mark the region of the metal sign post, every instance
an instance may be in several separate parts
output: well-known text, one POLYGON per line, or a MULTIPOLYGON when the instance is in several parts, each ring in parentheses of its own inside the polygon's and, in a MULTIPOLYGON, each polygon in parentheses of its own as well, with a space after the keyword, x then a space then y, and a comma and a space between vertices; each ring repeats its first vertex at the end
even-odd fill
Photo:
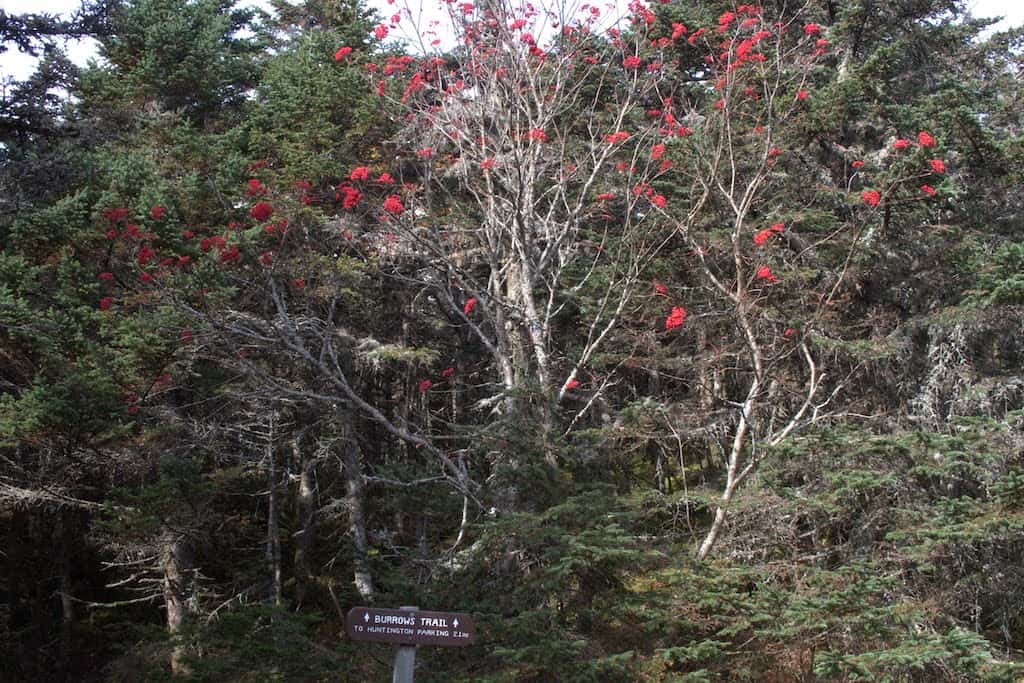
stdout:
MULTIPOLYGON (((395 656, 392 683, 414 683, 414 675, 416 646, 403 644, 398 647, 395 656)), ((402 606, 400 611, 414 612, 418 609, 416 606, 402 606)))

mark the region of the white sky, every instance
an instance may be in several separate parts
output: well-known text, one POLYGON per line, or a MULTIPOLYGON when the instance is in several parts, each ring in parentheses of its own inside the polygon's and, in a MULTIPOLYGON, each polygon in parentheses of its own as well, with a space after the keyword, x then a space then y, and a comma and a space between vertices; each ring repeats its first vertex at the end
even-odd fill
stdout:
MULTIPOLYGON (((993 28, 997 30, 1024 25, 1024 0, 973 0, 967 3, 976 17, 987 17, 1004 16, 1005 20, 993 28)), ((0 8, 10 14, 17 14, 29 12, 44 12, 54 14, 69 13, 79 6, 78 0, 0 0, 0 8)), ((36 59, 20 53, 10 45, 8 51, 0 54, 0 81, 9 77, 21 79, 27 77, 34 67, 36 59)), ((95 44, 93 40, 67 41, 66 49, 72 60, 77 64, 84 65, 90 57, 95 56, 95 44)), ((386 4, 386 0, 367 0, 370 5, 377 8, 382 16, 386 18, 395 12, 395 7, 402 5, 401 1, 390 6, 386 4)), ((262 4, 257 0, 251 0, 240 4, 262 4)), ((414 4, 415 0, 410 0, 410 4, 414 4)))

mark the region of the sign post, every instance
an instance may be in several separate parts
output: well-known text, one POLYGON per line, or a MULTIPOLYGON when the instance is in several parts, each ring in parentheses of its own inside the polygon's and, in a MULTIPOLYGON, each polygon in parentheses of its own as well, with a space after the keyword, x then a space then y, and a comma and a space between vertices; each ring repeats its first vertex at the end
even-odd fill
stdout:
MULTIPOLYGON (((414 675, 416 646, 403 644, 398 647, 395 656, 392 683, 414 683, 414 675)), ((418 608, 415 606, 402 606, 401 611, 415 612, 418 608)))
POLYGON ((395 644, 399 646, 394 660, 393 683, 413 683, 416 645, 425 645, 457 647, 471 645, 475 640, 475 626, 471 617, 465 613, 422 611, 414 606, 405 606, 398 610, 367 607, 353 607, 346 616, 346 632, 351 640, 395 644))

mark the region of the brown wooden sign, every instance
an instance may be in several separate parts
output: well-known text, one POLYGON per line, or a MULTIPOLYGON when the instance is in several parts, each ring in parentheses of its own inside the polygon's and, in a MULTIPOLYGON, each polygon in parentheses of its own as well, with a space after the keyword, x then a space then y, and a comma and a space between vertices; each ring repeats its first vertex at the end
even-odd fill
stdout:
POLYGON ((475 642, 475 627, 471 617, 463 613, 354 607, 348 613, 346 619, 346 633, 353 640, 379 642, 403 645, 459 646, 467 646, 475 642))

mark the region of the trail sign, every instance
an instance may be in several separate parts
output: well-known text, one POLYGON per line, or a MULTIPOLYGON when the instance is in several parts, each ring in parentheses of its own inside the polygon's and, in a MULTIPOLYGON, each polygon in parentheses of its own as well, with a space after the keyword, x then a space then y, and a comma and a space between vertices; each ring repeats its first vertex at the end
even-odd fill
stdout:
POLYGON ((354 607, 348 613, 346 619, 346 631, 351 640, 389 643, 402 645, 455 646, 468 646, 475 641, 475 626, 471 617, 465 613, 425 611, 408 609, 386 609, 367 607, 354 607))

